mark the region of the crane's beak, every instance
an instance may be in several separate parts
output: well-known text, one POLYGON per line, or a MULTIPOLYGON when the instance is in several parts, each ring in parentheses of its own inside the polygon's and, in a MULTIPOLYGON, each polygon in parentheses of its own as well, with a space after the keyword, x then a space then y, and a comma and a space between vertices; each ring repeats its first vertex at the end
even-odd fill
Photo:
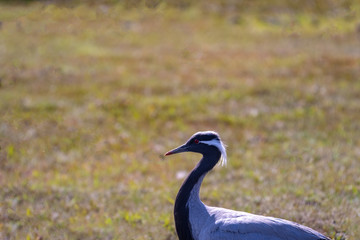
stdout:
POLYGON ((170 151, 166 153, 165 152, 165 156, 171 155, 174 154, 188 151, 189 146, 188 146, 185 144, 181 146, 170 151))

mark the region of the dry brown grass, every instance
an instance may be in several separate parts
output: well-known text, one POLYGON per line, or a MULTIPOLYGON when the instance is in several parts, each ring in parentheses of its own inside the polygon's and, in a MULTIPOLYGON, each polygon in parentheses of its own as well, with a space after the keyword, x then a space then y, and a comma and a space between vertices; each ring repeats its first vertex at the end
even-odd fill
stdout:
POLYGON ((222 169, 218 168, 205 179, 201 194, 207 204, 290 219, 312 227, 335 239, 359 240, 360 162, 360 110, 360 55, 357 11, 334 16, 297 13, 272 14, 269 18, 250 11, 240 15, 209 13, 198 6, 182 10, 169 7, 127 9, 120 5, 79 5, 68 7, 35 3, 28 5, 2 5, 0 12, 2 23, 0 34, 0 205, 0 239, 175 239, 172 215, 173 200, 182 180, 175 177, 178 171, 192 169, 198 156, 189 154, 161 162, 159 155, 183 142, 195 131, 210 129, 218 131, 228 146, 229 166, 222 169))

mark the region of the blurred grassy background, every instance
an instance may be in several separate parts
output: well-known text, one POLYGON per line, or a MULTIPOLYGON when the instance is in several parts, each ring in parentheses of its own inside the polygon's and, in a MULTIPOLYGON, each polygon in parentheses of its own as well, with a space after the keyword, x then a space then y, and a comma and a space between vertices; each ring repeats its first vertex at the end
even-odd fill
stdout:
POLYGON ((229 166, 225 168, 217 168, 205 179, 201 195, 206 204, 290 219, 312 227, 336 239, 360 239, 360 228, 360 5, 359 1, 286 1, 282 0, 260 1, 191 0, 171 1, 110 1, 0 1, 0 239, 176 239, 172 214, 174 198, 183 180, 179 173, 191 170, 199 156, 195 154, 184 154, 161 161, 160 154, 181 144, 197 130, 217 130, 228 145, 229 166))

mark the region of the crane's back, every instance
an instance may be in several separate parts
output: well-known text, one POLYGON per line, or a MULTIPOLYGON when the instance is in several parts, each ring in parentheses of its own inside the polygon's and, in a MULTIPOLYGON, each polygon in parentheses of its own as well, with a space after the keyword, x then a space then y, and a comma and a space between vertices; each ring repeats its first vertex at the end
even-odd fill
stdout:
POLYGON ((213 207, 207 207, 207 211, 209 212, 209 218, 207 223, 205 224, 207 227, 203 229, 199 236, 199 240, 225 239, 230 240, 281 240, 329 240, 329 238, 310 228, 287 220, 277 218, 269 217, 221 208, 213 207))

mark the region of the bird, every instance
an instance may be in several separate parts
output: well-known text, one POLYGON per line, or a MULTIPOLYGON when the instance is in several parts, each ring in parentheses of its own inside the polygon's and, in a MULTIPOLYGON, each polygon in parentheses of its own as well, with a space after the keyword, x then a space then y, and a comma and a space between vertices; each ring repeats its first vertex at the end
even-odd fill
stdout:
POLYGON ((328 237, 308 227, 288 220, 272 217, 259 215, 217 207, 206 206, 200 199, 199 193, 201 185, 206 174, 215 167, 220 160, 222 165, 226 165, 227 161, 227 155, 225 146, 217 132, 213 131, 202 131, 194 134, 182 145, 164 154, 164 156, 185 152, 193 152, 202 154, 202 158, 184 181, 176 197, 174 207, 174 216, 176 232, 178 236, 179 240, 331 240, 328 237))

